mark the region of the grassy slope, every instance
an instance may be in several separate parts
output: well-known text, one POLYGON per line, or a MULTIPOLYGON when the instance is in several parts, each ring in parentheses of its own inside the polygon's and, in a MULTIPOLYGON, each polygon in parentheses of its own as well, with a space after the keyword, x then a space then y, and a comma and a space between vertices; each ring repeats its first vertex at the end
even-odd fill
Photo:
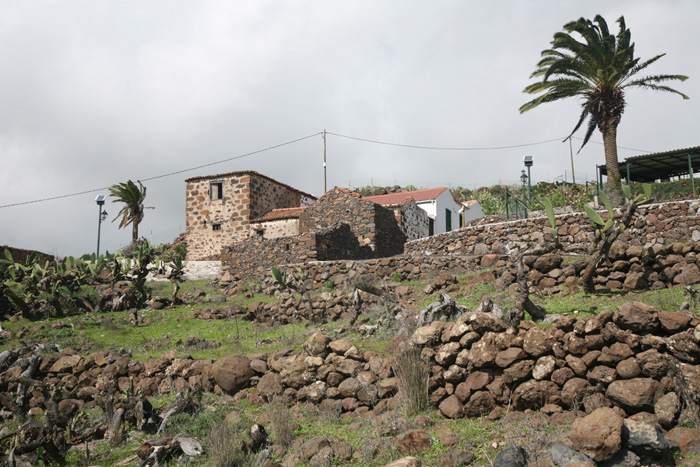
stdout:
MULTIPOLYGON (((234 320, 205 321, 190 318, 192 311, 199 308, 227 307, 234 303, 245 305, 254 300, 270 301, 270 297, 256 296, 249 298, 231 296, 226 304, 189 304, 165 310, 141 310, 140 315, 150 323, 146 326, 134 327, 129 324, 127 312, 99 313, 43 320, 33 322, 3 323, 4 327, 15 334, 22 328, 27 328, 22 341, 45 339, 85 353, 106 349, 129 350, 138 361, 153 358, 173 349, 181 356, 190 355, 196 358, 216 358, 223 355, 269 352, 285 347, 299 348, 310 334, 317 331, 333 334, 346 323, 329 323, 316 327, 308 325, 290 325, 271 328, 266 325, 234 320), (208 350, 187 349, 182 344, 190 336, 220 342, 220 347, 208 350), (66 323, 73 327, 53 327, 57 322, 66 323)), ((475 452, 475 465, 489 465, 503 445, 514 442, 535 444, 563 427, 535 424, 531 418, 512 424, 486 420, 445 420, 432 410, 427 414, 436 423, 428 428, 434 447, 419 456, 426 465, 437 465, 439 457, 454 449, 465 449, 475 452), (443 446, 438 440, 438 434, 445 429, 457 435, 459 442, 456 446, 443 446)), ((352 419, 330 414, 321 414, 309 407, 280 419, 295 419, 294 433, 307 440, 317 435, 347 441, 357 452, 353 465, 381 466, 401 455, 392 448, 372 453, 367 448, 376 437, 373 433, 375 423, 367 419, 352 419)), ((596 314, 605 309, 614 310, 625 301, 638 300, 665 310, 678 310, 685 297, 680 286, 673 289, 625 294, 601 294, 591 297, 580 292, 566 296, 537 297, 535 301, 544 306, 548 313, 571 313, 596 314)), ((234 402, 231 397, 205 394, 202 404, 205 409, 196 416, 184 414, 174 418, 168 429, 169 434, 186 431, 200 438, 206 446, 210 431, 221 426, 223 418, 234 409, 242 412, 240 426, 256 422, 264 422, 274 437, 279 428, 269 416, 272 406, 252 407, 244 401, 234 402)), ((513 306, 514 294, 494 289, 491 284, 476 283, 462 288, 453 294, 459 303, 474 309, 487 295, 502 307, 513 306)), ((145 438, 139 434, 117 450, 97 442, 92 448, 91 465, 112 465, 130 456, 145 438)), ((346 332, 343 336, 353 340, 361 349, 385 352, 391 335, 366 337, 346 332)), ((439 294, 425 295, 422 291, 427 281, 403 282, 413 289, 413 297, 407 305, 416 310, 437 299, 439 294)), ((219 294, 204 281, 185 283, 184 294, 203 289, 209 298, 219 294)), ((166 407, 173 403, 174 397, 169 394, 152 399, 153 406, 166 407)), ((85 452, 76 450, 69 455, 70 465, 81 465, 85 460, 85 452)), ((154 295, 169 295, 169 283, 154 284, 154 295)), ((15 337, 0 344, 0 350, 19 346, 19 339, 15 337)), ((381 310, 376 310, 365 317, 371 325, 381 317, 381 310)), ((468 283, 475 274, 459 277, 461 283, 468 283)), ((203 465, 216 465, 209 459, 203 465)))

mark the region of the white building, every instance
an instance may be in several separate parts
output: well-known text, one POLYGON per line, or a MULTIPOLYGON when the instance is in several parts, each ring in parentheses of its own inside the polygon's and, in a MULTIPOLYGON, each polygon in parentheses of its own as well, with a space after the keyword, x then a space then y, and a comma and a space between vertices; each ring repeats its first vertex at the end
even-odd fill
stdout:
POLYGON ((463 208, 461 219, 462 219, 462 227, 468 222, 485 216, 478 200, 470 200, 462 202, 463 208))

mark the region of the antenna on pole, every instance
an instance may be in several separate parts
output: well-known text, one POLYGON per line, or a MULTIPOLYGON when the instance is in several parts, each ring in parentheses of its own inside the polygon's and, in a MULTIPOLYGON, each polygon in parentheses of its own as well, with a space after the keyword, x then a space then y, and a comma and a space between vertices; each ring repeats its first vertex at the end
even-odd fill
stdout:
POLYGON ((324 151, 323 155, 323 159, 324 181, 324 193, 328 192, 327 191, 327 174, 326 153, 326 131, 324 128, 323 135, 324 151))

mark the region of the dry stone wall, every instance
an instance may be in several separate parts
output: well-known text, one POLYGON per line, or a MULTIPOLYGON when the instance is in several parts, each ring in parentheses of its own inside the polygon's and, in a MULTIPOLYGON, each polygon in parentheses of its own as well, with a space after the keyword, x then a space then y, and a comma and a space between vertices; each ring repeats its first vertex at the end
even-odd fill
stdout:
MULTIPOLYGON (((406 255, 418 255, 425 254, 448 255, 483 254, 492 253, 499 254, 507 252, 509 244, 520 242, 537 242, 549 237, 550 224, 546 217, 466 227, 452 232, 406 243, 405 248, 406 255)), ((649 246, 662 245, 675 241, 687 241, 692 240, 693 232, 700 229, 700 219, 697 215, 700 202, 693 200, 641 206, 633 227, 619 239, 632 245, 649 246)), ((556 216, 556 221, 559 237, 562 243, 585 249, 595 238, 587 215, 583 211, 556 216)), ((621 216, 621 211, 617 210, 616 217, 621 216)), ((608 214, 604 213, 602 218, 607 219, 608 214)))
MULTIPOLYGON (((501 319, 489 313, 466 313, 453 322, 434 322, 417 330, 409 340, 421 350, 422 358, 431 365, 429 391, 431 403, 448 418, 477 417, 487 413, 496 418, 508 410, 537 410, 553 416, 567 409, 576 408, 589 412, 599 407, 614 406, 628 414, 659 422, 664 427, 673 426, 679 419, 684 397, 696 405, 700 400, 700 319, 684 313, 657 310, 637 302, 630 302, 616 312, 604 311, 595 317, 565 317, 548 329, 526 322, 518 329, 509 329, 501 319)), ((94 397, 114 383, 123 391, 133 383, 134 389, 145 396, 197 388, 217 392, 237 393, 254 406, 278 398, 288 403, 310 402, 329 412, 362 414, 372 411, 377 414, 397 406, 398 379, 393 375, 392 356, 359 350, 352 341, 314 334, 303 345, 304 351, 284 350, 269 354, 223 357, 216 361, 176 357, 174 350, 156 360, 138 362, 114 353, 99 352, 84 357, 70 353, 42 353, 36 378, 63 388, 65 396, 80 408, 95 406, 94 397)), ((6 369, 0 375, 0 389, 6 393, 17 391, 16 377, 23 371, 18 363, 24 355, 16 354, 5 361, 6 369)), ((41 393, 32 393, 29 406, 40 407, 41 393)), ((408 343, 395 342, 393 346, 397 352, 408 343)))

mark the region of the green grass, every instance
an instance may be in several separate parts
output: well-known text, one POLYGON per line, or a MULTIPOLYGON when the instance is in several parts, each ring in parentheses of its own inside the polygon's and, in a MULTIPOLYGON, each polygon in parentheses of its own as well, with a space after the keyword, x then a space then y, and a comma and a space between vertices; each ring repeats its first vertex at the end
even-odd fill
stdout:
MULTIPOLYGON (((219 320, 207 321, 190 317, 195 309, 215 306, 210 305, 185 305, 171 309, 138 311, 142 321, 146 321, 151 324, 135 327, 128 322, 128 312, 95 313, 31 322, 24 320, 17 323, 4 323, 4 327, 15 334, 23 325, 32 328, 39 327, 31 338, 56 343, 62 346, 88 352, 111 349, 124 349, 130 351, 135 360, 146 360, 159 357, 163 353, 174 349, 179 356, 189 355, 195 358, 216 358, 223 355, 273 352, 289 346, 299 349, 301 344, 300 337, 306 335, 306 325, 292 324, 282 327, 272 328, 264 324, 240 320, 219 320), (185 347, 177 341, 185 343, 190 336, 221 344, 218 348, 202 350, 185 347), (72 324, 73 328, 52 329, 52 325, 58 322, 72 324)), ((18 346, 19 340, 15 337, 0 344, 0 351, 18 346)))

